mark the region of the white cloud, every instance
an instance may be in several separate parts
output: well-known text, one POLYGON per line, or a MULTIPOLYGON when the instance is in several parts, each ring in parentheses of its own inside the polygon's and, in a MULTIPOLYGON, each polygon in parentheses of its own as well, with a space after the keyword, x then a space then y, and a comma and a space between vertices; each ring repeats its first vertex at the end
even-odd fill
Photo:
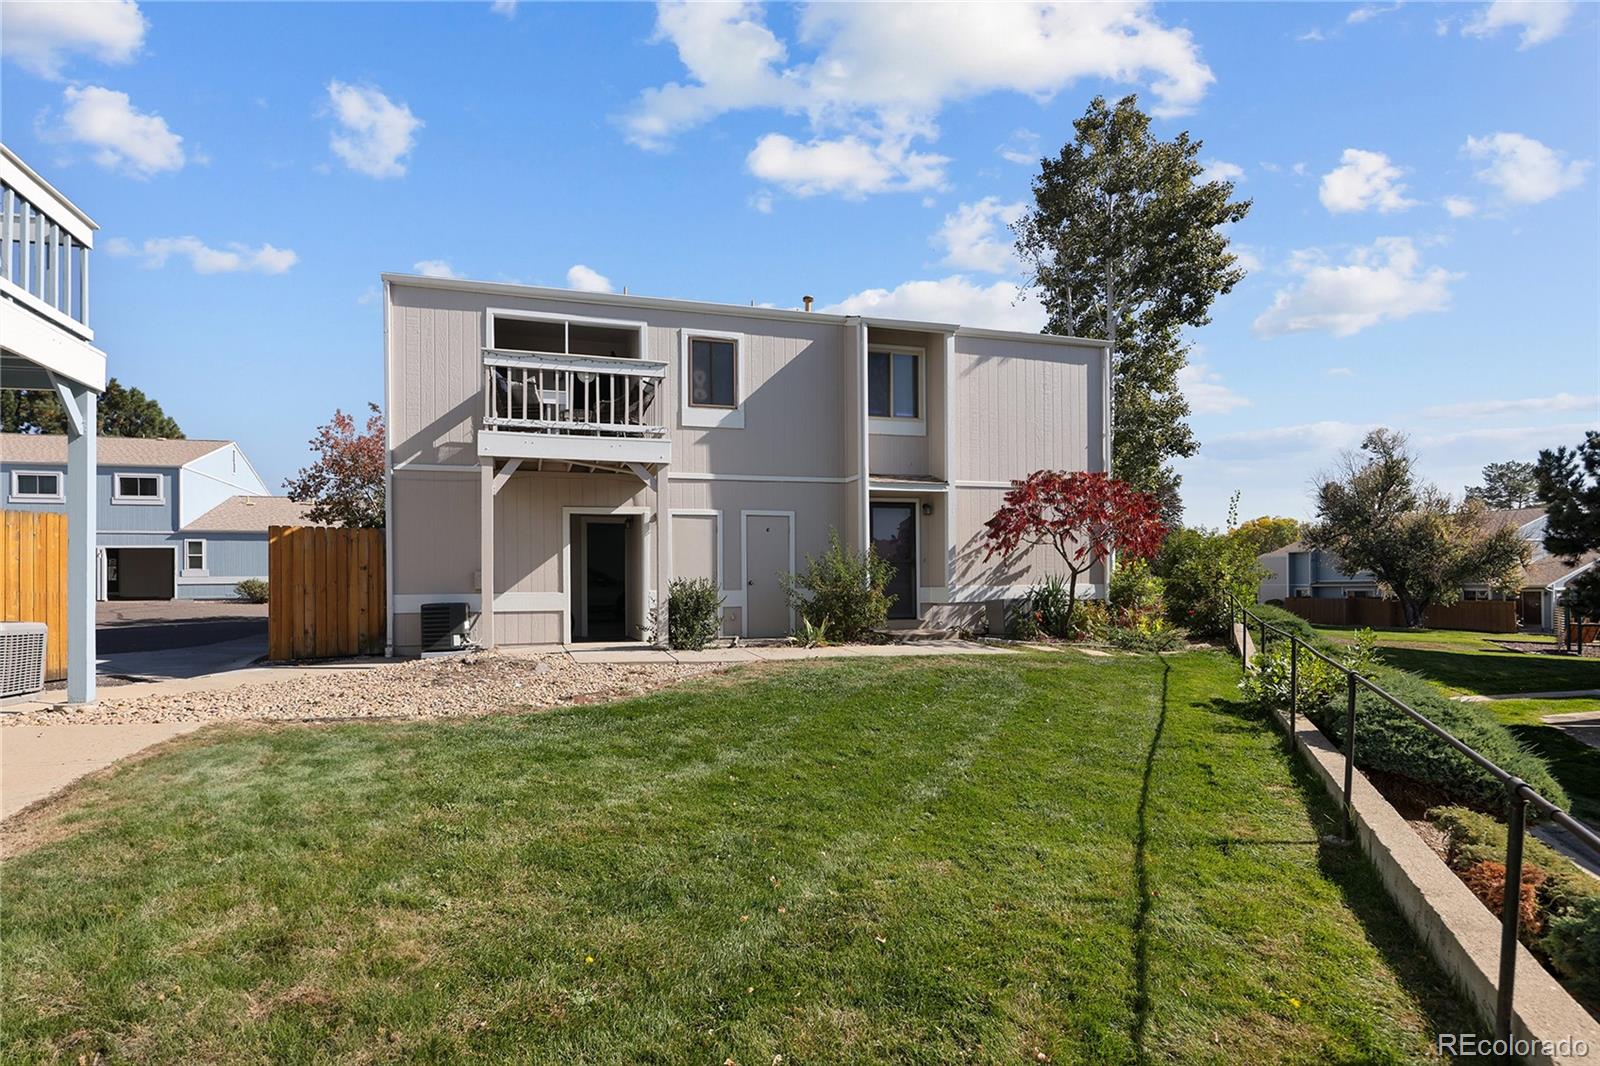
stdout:
POLYGON ((1019 128, 1013 132, 1007 143, 998 146, 996 151, 1004 159, 1015 164, 1026 166, 1036 165, 1040 158, 1040 134, 1025 128, 1019 128))
POLYGON ((428 259, 415 262, 413 268, 416 273, 425 277, 448 279, 456 279, 463 276, 456 272, 448 261, 440 259, 428 259))
POLYGON ((1396 3, 1386 5, 1370 3, 1361 6, 1350 12, 1346 19, 1347 23, 1352 25, 1364 23, 1385 14, 1391 13, 1398 10, 1401 5, 1396 3))
POLYGON ((615 291, 610 279, 582 263, 573 265, 567 272, 566 277, 569 288, 581 291, 599 293, 610 293, 615 291))
POLYGON ((298 262, 298 255, 294 251, 264 244, 253 248, 241 242, 230 242, 225 249, 212 248, 195 236, 184 236, 146 239, 139 247, 122 238, 114 238, 106 244, 106 251, 113 256, 142 256, 142 266, 151 269, 162 268, 173 257, 188 259, 193 270, 199 274, 236 273, 259 273, 272 275, 285 273, 298 262))
POLYGON ((1237 243, 1230 243, 1229 249, 1235 257, 1238 266, 1248 273, 1258 272, 1263 268, 1264 262, 1258 249, 1252 245, 1237 243))
POLYGON ((96 86, 69 86, 64 91, 65 106, 62 113, 58 137, 91 147, 93 160, 106 169, 120 170, 138 178, 147 178, 157 173, 181 169, 187 161, 181 136, 173 132, 159 115, 142 112, 133 107, 127 94, 96 86))
POLYGON ((1325 208, 1334 213, 1357 212, 1373 208, 1383 214, 1415 206, 1416 202, 1405 197, 1406 185, 1400 181, 1406 171, 1390 161, 1384 153, 1348 148, 1341 154, 1341 165, 1323 176, 1318 195, 1325 208))
POLYGON ((1004 203, 997 197, 990 196, 974 203, 961 203, 952 214, 946 215, 933 243, 945 249, 944 263, 959 269, 1001 274, 1013 272, 1016 263, 1010 227, 1022 214, 1027 206, 1023 202, 1004 203))
MULTIPOLYGON (((1446 433, 1418 436, 1415 441, 1419 449, 1450 448, 1474 444, 1492 444, 1503 449, 1520 445, 1547 445, 1580 438, 1585 431, 1593 428, 1591 423, 1546 424, 1518 427, 1475 428, 1446 433)), ((1527 447, 1526 452, 1535 451, 1535 447, 1527 447)))
POLYGON ((1470 198, 1461 196, 1447 196, 1440 202, 1451 218, 1460 218, 1469 217, 1477 213, 1478 208, 1476 202, 1470 198))
POLYGON ((1273 304, 1254 321, 1253 332, 1263 338, 1304 331, 1326 331, 1343 338, 1385 321, 1399 320, 1419 313, 1442 311, 1450 304, 1450 285, 1462 277, 1441 267, 1423 268, 1415 245, 1410 238, 1382 237, 1369 246, 1355 248, 1344 265, 1332 265, 1316 250, 1298 252, 1290 259, 1289 269, 1300 276, 1299 284, 1277 291, 1273 304))
MULTIPOLYGON (((936 139, 938 115, 948 103, 998 92, 1016 92, 1043 102, 1085 78, 1148 86, 1156 115, 1174 115, 1193 109, 1214 79, 1188 30, 1163 25, 1151 4, 817 4, 800 9, 794 44, 807 50, 809 59, 790 62, 790 45, 765 24, 763 9, 753 4, 663 4, 658 5, 655 40, 674 44, 686 74, 684 80, 646 89, 621 121, 627 140, 640 147, 662 150, 680 133, 729 112, 771 108, 807 118, 813 139, 805 145, 777 132, 761 137, 749 160, 752 171, 768 170, 782 185, 853 195, 941 185, 943 158, 913 150, 912 141, 936 139)), ((1034 162, 1025 149, 1001 151, 1016 162, 1034 162)))
POLYGON ((1462 29, 1464 35, 1483 38, 1493 36, 1508 28, 1521 28, 1519 49, 1526 49, 1553 39, 1563 32, 1576 8, 1569 0, 1494 0, 1477 15, 1464 23, 1462 29))
POLYGON ((1511 413, 1531 413, 1548 414, 1572 411, 1587 411, 1600 421, 1600 395, 1578 395, 1562 392, 1552 396, 1517 399, 1505 399, 1468 402, 1430 406, 1423 409, 1422 415, 1434 418, 1459 418, 1478 417, 1511 413))
POLYGON ((1240 407, 1252 406, 1252 401, 1223 384, 1221 375, 1210 370, 1209 365, 1203 362, 1195 362, 1185 365, 1178 373, 1177 378, 1180 389, 1189 402, 1192 411, 1197 414, 1226 414, 1240 407))
POLYGON ((1203 170, 1199 178, 1200 182, 1221 181, 1239 182, 1245 180, 1245 173, 1244 168, 1234 163, 1218 160, 1208 160, 1203 162, 1203 170))
POLYGON ((967 326, 1037 332, 1044 327, 1047 315, 1042 306, 1015 283, 1000 280, 984 287, 959 274, 939 280, 906 282, 893 289, 869 289, 849 296, 837 303, 819 309, 828 313, 872 316, 958 323, 967 326))
POLYGON ((1312 43, 1322 42, 1326 40, 1326 36, 1320 28, 1314 27, 1298 35, 1294 38, 1297 42, 1312 43))
POLYGON ((0 35, 0 53, 36 75, 52 79, 59 78, 70 54, 82 54, 107 64, 129 63, 141 49, 148 23, 133 0, 94 3, 42 2, 9 0, 3 8, 3 31, 0 35))
POLYGON ((1208 459, 1279 459, 1287 455, 1303 455, 1307 453, 1329 453, 1358 444, 1374 425, 1333 420, 1320 421, 1217 435, 1201 442, 1200 455, 1208 459))
POLYGON ((490 7, 491 12, 509 19, 515 16, 518 5, 518 0, 492 0, 490 7))
POLYGON ((750 206, 760 214, 772 214, 775 199, 770 192, 763 190, 751 196, 748 201, 750 206))
POLYGON ((375 178, 403 177, 407 168, 406 157, 414 147, 416 131, 424 125, 404 103, 396 103, 375 87, 360 87, 333 80, 327 84, 328 103, 338 127, 330 136, 330 148, 350 169, 375 178))
POLYGON ((1588 161, 1566 161, 1565 155, 1534 139, 1518 133, 1496 132, 1480 138, 1469 136, 1462 150, 1470 158, 1485 161, 1487 165, 1475 173, 1479 179, 1496 188, 1511 203, 1528 204, 1542 202, 1582 184, 1593 164, 1588 161))
POLYGON ((789 192, 804 197, 836 192, 854 200, 872 193, 942 188, 947 157, 910 151, 904 138, 870 143, 851 135, 836 140, 814 139, 804 145, 776 132, 761 137, 746 159, 747 168, 757 177, 782 186, 789 192))
POLYGON ((1353 375, 1353 370, 1348 367, 1331 367, 1326 372, 1327 376, 1332 377, 1347 377, 1353 375))

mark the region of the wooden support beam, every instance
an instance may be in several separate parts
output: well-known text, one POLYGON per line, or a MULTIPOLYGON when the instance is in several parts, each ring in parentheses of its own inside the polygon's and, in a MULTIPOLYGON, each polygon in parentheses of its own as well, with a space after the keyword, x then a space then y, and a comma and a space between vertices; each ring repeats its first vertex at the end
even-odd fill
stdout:
POLYGON ((514 458, 507 461, 504 467, 494 476, 492 492, 497 494, 517 471, 522 463, 521 458, 514 458))

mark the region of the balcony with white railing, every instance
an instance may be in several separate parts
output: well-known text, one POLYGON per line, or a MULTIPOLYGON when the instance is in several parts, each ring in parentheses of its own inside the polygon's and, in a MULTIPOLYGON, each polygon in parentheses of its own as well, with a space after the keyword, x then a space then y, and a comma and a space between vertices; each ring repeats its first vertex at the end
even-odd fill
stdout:
POLYGON ((482 359, 483 376, 482 421, 478 439, 479 456, 559 461, 569 463, 666 464, 670 457, 665 398, 666 362, 627 357, 484 349, 482 359))

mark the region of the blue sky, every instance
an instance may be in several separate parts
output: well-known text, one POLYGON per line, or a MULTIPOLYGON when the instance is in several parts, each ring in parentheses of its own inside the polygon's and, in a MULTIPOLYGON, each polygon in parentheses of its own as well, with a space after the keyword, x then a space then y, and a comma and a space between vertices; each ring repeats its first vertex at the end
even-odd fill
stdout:
POLYGON ((1311 475, 1375 424, 1411 432, 1428 475, 1457 493, 1486 461, 1527 457, 1600 424, 1600 225, 1594 164, 1600 157, 1600 24, 1595 7, 1573 4, 898 6, 809 7, 484 4, 3 4, 4 140, 97 219, 93 323, 116 376, 155 395, 190 435, 238 438, 274 487, 306 460, 305 441, 335 407, 358 408, 381 393, 380 271, 447 271, 468 277, 787 306, 812 293, 822 306, 1034 329, 1043 317, 1021 292, 1003 226, 1026 197, 1038 154, 1057 151, 1093 94, 1139 93, 1164 137, 1186 129, 1206 143, 1202 156, 1256 205, 1232 234, 1251 271, 1200 331, 1186 385, 1203 451, 1181 465, 1189 521, 1219 524, 1235 488, 1244 514, 1308 515, 1311 475))

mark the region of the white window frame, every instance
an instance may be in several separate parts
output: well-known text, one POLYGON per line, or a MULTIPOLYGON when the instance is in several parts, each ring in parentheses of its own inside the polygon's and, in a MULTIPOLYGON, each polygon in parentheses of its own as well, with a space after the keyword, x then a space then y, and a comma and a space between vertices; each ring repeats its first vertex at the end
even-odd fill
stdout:
POLYGON ((10 494, 10 501, 34 503, 64 502, 64 476, 62 472, 55 470, 17 469, 12 471, 10 494), (19 482, 20 476, 46 476, 55 478, 56 490, 53 494, 25 493, 20 491, 19 482))
POLYGON ((563 343, 561 352, 546 354, 570 355, 570 325, 588 325, 624 329, 638 333, 638 359, 643 362, 649 362, 648 343, 648 327, 645 321, 606 318, 536 311, 514 308, 490 307, 485 309, 485 347, 497 351, 494 330, 494 325, 496 317, 556 323, 563 324, 563 343))
POLYGON ((748 393, 747 347, 744 334, 702 329, 686 329, 680 329, 679 390, 680 423, 685 427, 739 429, 745 428, 745 403, 748 393), (691 342, 695 339, 702 339, 734 342, 736 371, 735 377, 736 401, 732 408, 697 406, 690 403, 690 362, 691 342))
POLYGON ((189 576, 200 577, 209 576, 208 561, 208 545, 204 539, 185 539, 183 543, 182 568, 182 576, 189 576), (201 564, 199 568, 195 568, 190 565, 190 550, 192 545, 198 545, 200 549, 201 564))
MULTIPOLYGON (((867 350, 867 391, 863 396, 863 404, 868 407, 869 432, 888 435, 927 436, 927 396, 926 381, 927 353, 923 347, 869 343, 867 350), (870 415, 870 358, 873 353, 907 354, 916 356, 917 413, 917 417, 870 415)), ((893 387, 892 363, 891 359, 891 410, 893 387)))
POLYGON ((165 480, 161 474, 132 471, 117 471, 113 473, 112 494, 112 502, 116 504, 145 505, 160 505, 165 503, 165 480), (154 497, 140 496, 123 496, 122 491, 122 480, 124 478, 152 478, 156 480, 157 493, 154 497))

